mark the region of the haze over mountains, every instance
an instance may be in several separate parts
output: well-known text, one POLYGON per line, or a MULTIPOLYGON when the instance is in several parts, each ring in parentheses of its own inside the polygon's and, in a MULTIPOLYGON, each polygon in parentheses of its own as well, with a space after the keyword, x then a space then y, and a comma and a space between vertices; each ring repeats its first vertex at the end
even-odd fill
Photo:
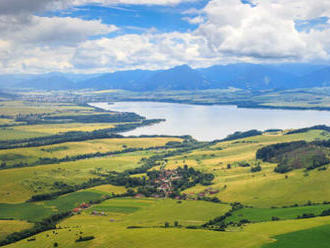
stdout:
POLYGON ((233 87, 237 88, 254 90, 277 89, 309 88, 314 87, 326 87, 330 86, 330 67, 325 65, 299 64, 243 64, 216 65, 208 68, 194 69, 186 65, 179 66, 166 70, 155 70, 157 71, 143 70, 121 71, 112 73, 98 74, 82 74, 52 73, 37 75, 0 75, 0 88, 11 88, 45 90, 94 89, 96 90, 117 89, 140 91, 181 90, 195 90, 212 89, 233 87))

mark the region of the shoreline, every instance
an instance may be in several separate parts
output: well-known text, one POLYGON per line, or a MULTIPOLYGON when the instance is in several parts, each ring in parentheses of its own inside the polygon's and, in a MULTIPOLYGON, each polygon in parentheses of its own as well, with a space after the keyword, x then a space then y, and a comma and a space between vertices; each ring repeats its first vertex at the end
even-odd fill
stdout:
POLYGON ((202 103, 204 102, 199 103, 188 101, 184 101, 168 99, 158 99, 160 100, 154 99, 120 99, 122 100, 110 101, 104 101, 90 102, 87 104, 94 103, 99 103, 103 102, 108 104, 110 105, 114 103, 115 102, 143 102, 168 103, 183 104, 190 105, 211 106, 234 106, 240 109, 263 109, 284 110, 299 110, 303 111, 307 110, 316 111, 330 111, 330 107, 306 107, 300 106, 302 107, 296 106, 279 106, 265 105, 261 105, 257 103, 249 102, 238 102, 216 103, 202 103))

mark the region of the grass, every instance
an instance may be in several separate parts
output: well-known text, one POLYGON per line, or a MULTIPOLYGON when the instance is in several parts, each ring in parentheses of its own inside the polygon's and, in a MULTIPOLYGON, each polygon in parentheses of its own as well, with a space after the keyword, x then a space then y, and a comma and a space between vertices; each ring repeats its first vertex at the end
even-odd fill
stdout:
POLYGON ((32 227, 34 225, 31 223, 29 223, 25 221, 7 220, 0 220, 0 241, 8 235, 12 233, 24 230, 32 227))
POLYGON ((21 139, 25 139, 37 137, 47 136, 47 134, 36 131, 31 131, 17 130, 12 127, 3 127, 1 128, 0 129, 0 141, 2 140, 21 139))
POLYGON ((330 238, 329 234, 330 230, 330 225, 323 225, 323 226, 311 228, 310 229, 284 234, 277 236, 275 236, 276 242, 269 244, 263 246, 263 248, 307 248, 312 247, 325 248, 329 248, 330 238))
MULTIPOLYGON (((33 242, 27 242, 23 240, 8 246, 9 248, 14 247, 22 248, 47 247, 53 247, 54 242, 58 243, 60 247, 112 247, 116 248, 133 247, 139 247, 152 248, 156 246, 160 248, 175 247, 191 247, 195 248, 206 247, 214 248, 218 247, 225 248, 259 248, 263 245, 275 241, 272 237, 320 226, 330 223, 330 217, 272 222, 267 222, 247 225, 241 229, 236 229, 226 232, 219 232, 203 230, 194 230, 182 228, 151 228, 127 229, 127 225, 134 225, 138 222, 145 224, 144 218, 139 217, 138 214, 144 212, 143 208, 152 208, 153 202, 148 206, 144 206, 138 211, 131 213, 113 213, 106 216, 91 216, 88 211, 65 220, 58 225, 62 229, 57 229, 55 232, 51 231, 44 232, 35 236, 36 240, 33 242), (78 244, 74 241, 80 236, 95 236, 94 240, 89 241, 78 244)), ((193 220, 203 219, 204 213, 195 214, 193 220)), ((160 211, 158 213, 160 218, 166 218, 168 213, 160 211)), ((176 219, 180 221, 180 213, 177 213, 176 219)), ((150 201, 144 199, 134 200, 131 201, 150 201)), ((187 218, 189 214, 185 214, 182 218, 187 218)), ((122 201, 128 201, 126 198, 122 201)), ((150 216, 146 216, 148 220, 150 216)))
POLYGON ((126 217, 122 221, 128 225, 140 225, 155 226, 164 225, 165 221, 173 224, 176 220, 182 225, 195 225, 202 224, 212 218, 222 215, 230 209, 229 205, 210 203, 212 202, 196 201, 183 201, 179 202, 175 200, 167 199, 134 199, 126 198, 124 199, 114 199, 106 201, 101 204, 91 208, 91 211, 95 209, 95 210, 107 212, 135 213, 126 217))
POLYGON ((110 124, 106 123, 87 123, 89 124, 83 123, 66 123, 64 124, 56 124, 34 125, 30 125, 20 126, 14 127, 14 130, 21 131, 32 132, 36 130, 39 130, 39 132, 51 135, 61 133, 75 131, 80 131, 89 132, 100 129, 107 129, 112 128, 116 125, 113 123, 110 124))
POLYGON ((98 186, 88 189, 88 191, 93 192, 105 194, 122 194, 126 192, 127 190, 126 188, 122 186, 105 185, 102 185, 98 186))
POLYGON ((270 208, 265 209, 259 208, 244 208, 234 212, 232 216, 226 219, 227 223, 232 221, 236 223, 243 219, 247 219, 251 222, 260 222, 271 221, 273 217, 277 217, 281 220, 292 219, 296 219, 298 215, 299 217, 305 213, 319 215, 325 210, 330 209, 330 205, 315 205, 311 206, 296 207, 282 208, 274 208, 276 209, 270 208))
POLYGON ((31 203, 10 204, 6 204, 0 203, 0 219, 8 219, 23 220, 33 222, 39 221, 53 214, 55 212, 49 207, 45 206, 41 204, 31 203))
POLYGON ((50 192, 58 190, 59 189, 54 188, 54 182, 59 181, 71 185, 79 184, 87 181, 91 178, 97 177, 91 172, 97 169, 101 171, 122 171, 140 166, 139 163, 142 157, 147 157, 153 154, 152 152, 136 152, 116 156, 112 156, 82 160, 71 162, 67 162, 59 164, 55 164, 31 167, 10 169, 6 170, 0 170, 0 203, 16 203, 23 202, 29 199, 32 195, 50 192))
MULTIPOLYGON (((316 130, 305 133, 289 135, 280 134, 264 135, 227 142, 221 142, 209 148, 196 150, 191 153, 180 156, 169 158, 168 168, 174 168, 186 164, 195 168, 212 173, 216 176, 214 183, 211 187, 220 191, 216 196, 226 202, 238 201, 245 204, 261 208, 269 208, 272 206, 280 206, 298 204, 304 204, 309 200, 316 202, 321 202, 330 200, 330 191, 329 170, 323 171, 313 170, 306 174, 303 170, 298 170, 288 173, 287 176, 273 172, 277 164, 265 163, 261 163, 262 171, 257 173, 251 173, 249 167, 245 168, 237 166, 237 162, 247 162, 252 165, 256 162, 255 155, 256 151, 261 147, 269 144, 299 140, 304 140, 311 141, 317 139, 328 139, 328 133, 316 130), (231 169, 227 169, 227 164, 232 164, 231 169)), ((198 185, 185 191, 187 193, 197 193, 206 189, 208 186, 198 185)))
POLYGON ((53 145, 44 146, 38 147, 20 148, 0 151, 0 160, 4 162, 8 165, 17 164, 21 162, 28 163, 32 163, 37 161, 41 158, 63 158, 67 156, 74 156, 82 154, 90 154, 99 152, 101 153, 117 151, 121 151, 125 149, 132 148, 147 148, 151 147, 164 146, 167 142, 172 141, 181 141, 181 139, 175 138, 123 138, 121 139, 100 139, 78 142, 69 142, 53 145))
MULTIPOLYGON (((312 240, 311 236, 316 237, 321 247, 325 239, 323 233, 329 231, 330 217, 296 220, 297 215, 308 213, 320 214, 324 209, 329 209, 330 205, 319 205, 291 208, 269 208, 273 206, 280 206, 296 204, 304 204, 309 200, 313 202, 330 201, 330 168, 324 171, 313 170, 307 173, 302 170, 293 171, 285 175, 274 173, 275 164, 261 162, 262 172, 252 173, 249 167, 239 167, 238 162, 256 163, 255 153, 260 147, 276 143, 302 140, 329 139, 330 133, 314 130, 306 133, 287 135, 283 132, 271 133, 243 139, 217 143, 212 146, 168 158, 167 168, 172 169, 186 164, 190 167, 215 175, 214 184, 209 186, 198 185, 185 191, 187 193, 197 193, 211 187, 220 191, 215 196, 228 203, 237 201, 256 208, 245 208, 235 212, 228 220, 237 222, 245 218, 255 223, 237 227, 232 227, 225 232, 185 229, 191 225, 200 225, 229 211, 230 205, 202 201, 161 199, 114 198, 93 206, 79 214, 64 220, 58 225, 59 229, 44 232, 35 236, 36 240, 29 242, 23 240, 7 247, 53 247, 56 241, 60 247, 143 247, 147 248, 188 247, 259 248, 266 244, 265 248, 282 247, 295 247, 291 241, 301 238, 301 244, 313 247, 313 243, 309 243, 304 238, 312 240), (94 240, 78 243, 74 242, 80 236, 95 236, 94 240), (92 211, 105 212, 105 216, 93 216, 92 211), (282 219, 279 221, 270 221, 273 216, 282 219), (145 228, 126 229, 130 226, 137 226, 145 228), (170 228, 164 228, 164 222, 170 223, 170 228), (176 220, 181 227, 173 227, 176 220), (231 168, 227 169, 227 164, 231 164, 231 168)), ((59 182, 71 185, 83 183, 96 176, 94 172, 123 171, 141 166, 140 159, 158 154, 158 151, 140 151, 117 155, 56 164, 4 170, 0 170, 0 218, 12 218, 16 220, 0 220, 0 235, 7 234, 28 227, 28 223, 19 221, 38 221, 60 211, 69 211, 84 202, 102 199, 105 195, 126 193, 126 187, 103 185, 65 195, 50 201, 34 203, 25 203, 32 195, 51 192, 59 190, 54 183, 59 182), (7 222, 8 228, 4 229, 7 222)), ((123 139, 104 139, 65 143, 40 147, 12 149, 0 151, 0 162, 13 163, 26 162, 31 163, 37 161, 40 157, 59 158, 91 153, 116 151, 128 148, 144 148, 164 145, 169 141, 182 141, 175 138, 125 138, 123 139)), ((0 140, 41 136, 69 131, 90 131, 111 127, 115 124, 95 123, 91 124, 72 123, 68 124, 36 125, 24 125, 0 129, 0 140)), ((47 113, 54 116, 71 115, 87 115, 94 112, 93 108, 62 103, 54 104, 46 104, 19 102, 1 102, 0 114, 15 116, 20 113, 47 113)), ((4 124, 14 123, 11 119, 0 121, 4 124)))

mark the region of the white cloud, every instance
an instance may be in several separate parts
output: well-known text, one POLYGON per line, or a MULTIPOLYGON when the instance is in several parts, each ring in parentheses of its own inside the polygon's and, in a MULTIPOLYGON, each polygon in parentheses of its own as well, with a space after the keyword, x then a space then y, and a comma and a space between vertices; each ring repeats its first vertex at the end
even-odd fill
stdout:
POLYGON ((292 0, 288 1, 280 0, 254 0, 255 8, 247 4, 243 4, 238 0, 212 0, 203 11, 207 18, 207 22, 200 25, 195 34, 203 36, 207 39, 209 47, 214 53, 233 56, 244 58, 248 57, 263 60, 281 60, 285 59, 290 60, 306 60, 312 58, 325 58, 326 48, 326 43, 321 44, 316 36, 321 34, 328 36, 327 32, 311 32, 307 34, 296 30, 294 22, 298 19, 307 19, 314 18, 330 14, 330 1, 300 1, 292 0), (314 47, 315 42, 319 45, 314 47))
MULTIPOLYGON (((306 31, 300 32, 295 28, 296 20, 306 21, 325 16, 330 18, 330 0, 253 0, 254 8, 247 4, 242 4, 240 0, 211 0, 203 10, 192 9, 184 12, 186 21, 200 26, 194 31, 162 33, 156 30, 152 31, 140 31, 144 34, 126 34, 109 39, 105 35, 116 30, 116 26, 104 24, 101 20, 84 20, 77 18, 65 17, 45 17, 35 16, 31 13, 48 9, 61 8, 67 3, 71 6, 91 3, 90 0, 55 1, 45 0, 31 0, 31 6, 24 0, 0 0, 0 47, 0 72, 11 72, 24 71, 29 72, 58 71, 69 71, 100 72, 130 69, 152 69, 167 68, 177 65, 187 63, 194 67, 203 67, 218 63, 224 63, 241 61, 252 62, 279 61, 299 61, 330 60, 330 31, 327 25, 323 25, 323 29, 310 28, 306 31)), ((145 4, 174 5, 188 0, 96 0, 92 3, 107 5, 134 4, 145 4)))
POLYGON ((204 40, 200 37, 185 33, 172 32, 174 33, 159 34, 131 35, 126 35, 113 38, 105 38, 97 40, 83 42, 76 51, 71 61, 75 68, 84 69, 99 69, 105 71, 111 71, 127 69, 153 69, 166 68, 185 63, 189 63, 194 66, 206 65, 210 63, 209 59, 204 59, 201 55, 200 47, 205 46, 203 44, 204 40))
POLYGON ((36 46, 41 44, 50 46, 55 45, 74 45, 74 44, 85 40, 91 36, 108 34, 109 33, 117 30, 117 26, 102 24, 100 20, 94 20, 88 21, 77 18, 65 17, 66 18, 58 17, 40 17, 36 16, 16 17, 0 16, 0 36, 1 38, 17 44, 24 44, 28 43, 36 45, 36 46))
POLYGON ((205 19, 201 16, 197 16, 192 18, 188 17, 184 17, 183 20, 189 22, 191 24, 200 24, 205 22, 205 19))

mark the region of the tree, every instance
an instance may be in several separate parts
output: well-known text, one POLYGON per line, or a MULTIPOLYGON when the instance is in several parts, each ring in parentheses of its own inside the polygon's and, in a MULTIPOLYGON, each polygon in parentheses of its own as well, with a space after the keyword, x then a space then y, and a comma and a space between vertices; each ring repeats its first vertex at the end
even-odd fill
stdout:
POLYGON ((165 222, 164 227, 167 228, 170 226, 168 222, 165 222))
POLYGON ((175 221, 174 224, 175 227, 178 227, 179 225, 178 221, 175 221))

